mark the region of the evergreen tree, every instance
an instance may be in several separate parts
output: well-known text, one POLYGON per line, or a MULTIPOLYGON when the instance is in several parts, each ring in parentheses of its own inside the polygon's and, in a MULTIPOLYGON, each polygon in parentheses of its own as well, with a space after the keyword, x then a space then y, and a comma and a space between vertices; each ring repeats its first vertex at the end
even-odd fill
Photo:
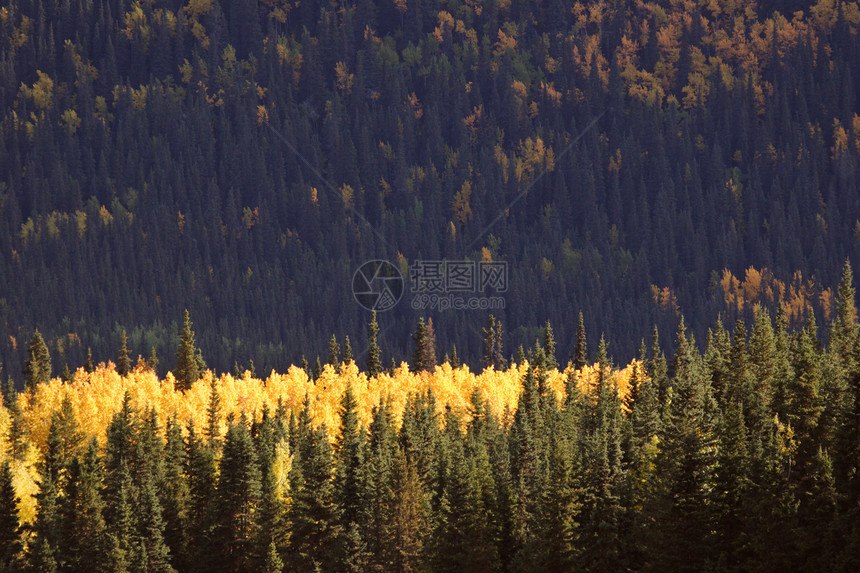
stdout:
POLYGON ((188 561, 188 507, 190 496, 185 470, 187 465, 187 453, 180 426, 175 415, 167 421, 165 433, 166 437, 164 452, 164 476, 163 487, 161 492, 164 523, 164 538, 172 557, 172 563, 177 570, 187 570, 190 565, 188 561))
POLYGON ((392 501, 391 543, 394 550, 392 564, 395 571, 414 571, 420 568, 425 536, 428 526, 426 498, 414 463, 409 460, 402 448, 398 447, 395 454, 391 477, 392 501))
POLYGON ((853 356, 853 346, 858 335, 857 312, 855 302, 855 289, 853 283, 853 275, 850 263, 847 259, 843 268, 842 276, 837 290, 835 316, 830 328, 829 340, 831 352, 836 355, 845 369, 852 367, 850 363, 853 356))
POLYGON ((159 360, 157 355, 155 346, 151 346, 150 355, 147 361, 147 364, 152 371, 158 376, 158 372, 159 360))
POLYGON ((207 408, 207 425, 205 430, 205 434, 211 446, 216 447, 220 439, 221 413, 221 399, 217 379, 213 376, 210 382, 209 402, 207 408))
POLYGON ((371 320, 369 326, 367 364, 367 371, 368 377, 373 377, 382 371, 381 352, 378 343, 379 328, 376 315, 376 310, 372 311, 371 320))
POLYGON ((110 542, 104 517, 104 502, 102 498, 102 479, 103 473, 97 440, 93 438, 82 457, 75 457, 70 466, 68 483, 62 503, 63 523, 63 542, 68 570, 79 571, 91 570, 106 571, 110 569, 110 542))
POLYGON ((661 430, 661 446, 656 461, 656 475, 658 491, 650 510, 654 520, 654 541, 658 566, 674 570, 700 570, 708 560, 712 520, 707 501, 708 491, 713 478, 714 462, 713 458, 714 446, 713 429, 705 408, 708 397, 707 387, 692 347, 686 336, 686 328, 682 317, 678 330, 673 361, 673 395, 661 430), (679 531, 685 531, 684 536, 678 536, 679 531))
POLYGON ((280 573, 284 570, 284 565, 274 542, 269 544, 266 555, 266 559, 263 570, 264 573, 280 573))
POLYGON ((124 328, 121 333, 120 344, 116 366, 117 373, 124 377, 128 375, 131 371, 131 362, 127 345, 127 336, 126 331, 124 328))
POLYGON ((334 570, 340 530, 337 520, 337 508, 335 504, 332 477, 333 472, 331 448, 324 425, 314 429, 311 423, 308 401, 299 416, 297 446, 290 474, 292 501, 289 516, 292 525, 289 562, 292 569, 302 571, 318 568, 324 571, 334 570))
POLYGON ((176 367, 174 372, 177 388, 183 391, 187 391, 199 377, 200 371, 198 360, 198 350, 195 344, 195 338, 189 313, 186 308, 183 315, 183 326, 180 335, 180 340, 176 355, 176 367))
POLYGON ((543 344, 543 348, 546 359, 546 367, 548 370, 557 369, 559 366, 556 359, 556 344, 553 331, 548 319, 544 327, 543 344))
POLYGON ((26 377, 25 387, 31 392, 35 392, 36 386, 40 384, 44 384, 50 381, 52 373, 52 366, 49 352, 41 333, 37 330, 34 334, 29 343, 27 353, 28 357, 25 363, 24 373, 26 377))
POLYGON ((483 329, 484 341, 484 348, 483 365, 486 369, 492 366, 495 370, 502 370, 505 366, 505 362, 503 350, 503 331, 501 322, 490 314, 488 327, 483 329))
POLYGON ((456 345, 453 345, 452 352, 450 360, 450 364, 453 369, 459 368, 461 364, 457 351, 456 345))
POLYGON ((255 555, 254 547, 258 534, 258 525, 257 518, 261 497, 261 477, 254 446, 250 434, 244 424, 230 424, 225 437, 217 493, 215 528, 212 539, 216 541, 219 561, 223 569, 229 571, 250 571, 262 556, 255 555))
POLYGON ((573 365, 578 370, 580 370, 588 363, 586 333, 584 323, 583 313, 580 310, 578 318, 578 323, 576 336, 577 340, 573 360, 573 365))
POLYGON ((348 365, 353 360, 353 356, 350 341, 348 336, 346 336, 344 346, 344 353, 343 362, 348 365))
POLYGON ((415 372, 428 371, 432 371, 436 365, 435 336, 432 325, 432 318, 426 326, 423 317, 419 319, 415 332, 412 337, 415 347, 412 358, 413 368, 415 372))
POLYGON ((187 455, 185 472, 188 482, 188 527, 187 536, 190 553, 188 558, 193 571, 207 571, 213 559, 208 550, 210 545, 209 532, 212 520, 210 516, 215 511, 209 511, 213 504, 216 480, 216 471, 213 451, 209 443, 195 433, 193 423, 189 422, 187 429, 186 448, 187 455))
POLYGON ((19 569, 19 554, 21 550, 18 509, 19 498, 17 497, 13 482, 13 476, 10 462, 7 458, 0 465, 0 568, 7 571, 13 571, 19 569))
POLYGON ((91 348, 88 347, 87 351, 87 355, 83 367, 86 373, 92 373, 95 369, 92 356, 91 348))
POLYGON ((340 418, 341 422, 340 434, 335 446, 337 465, 335 476, 335 501, 338 509, 343 530, 347 531, 352 524, 360 524, 361 502, 361 472, 363 464, 364 448, 358 416, 358 403, 352 391, 352 386, 348 385, 341 400, 340 418))
POLYGON ((329 357, 328 362, 332 367, 337 368, 340 363, 340 346, 337 341, 336 336, 333 334, 330 340, 329 345, 329 357))

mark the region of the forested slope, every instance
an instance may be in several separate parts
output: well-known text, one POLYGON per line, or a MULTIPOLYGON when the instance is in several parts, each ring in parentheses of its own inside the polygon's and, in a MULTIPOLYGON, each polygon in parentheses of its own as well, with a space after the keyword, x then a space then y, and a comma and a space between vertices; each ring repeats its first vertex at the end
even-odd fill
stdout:
MULTIPOLYGON (((552 320, 561 349, 571 350, 580 309, 590 330, 607 334, 614 356, 628 360, 654 323, 672 332, 682 311, 700 341, 712 316, 752 318, 750 304, 739 308, 724 295, 724 268, 743 281, 748 267, 805 292, 822 317, 830 311, 818 285, 835 284, 843 261, 860 255, 860 195, 857 190, 860 119, 858 115, 858 4, 834 0, 777 2, 693 1, 629 2, 364 0, 354 2, 210 0, 10 0, 0 10, 0 357, 15 377, 25 359, 24 343, 39 327, 60 366, 78 367, 91 347, 97 362, 113 357, 124 327, 133 356, 155 349, 169 369, 182 309, 190 308, 209 364, 221 372, 252 357, 265 373, 323 353, 328 337, 350 335, 359 352, 368 315, 351 297, 352 273, 367 259, 389 259, 407 273, 409 262, 435 259, 508 261, 511 276, 501 320, 509 326, 504 352, 531 342, 545 320, 552 320)), ((419 314, 432 314, 438 337, 475 367, 481 354, 482 312, 415 312, 405 300, 378 319, 388 358, 406 359, 408 337, 419 314)))
POLYGON ((860 345, 851 275, 848 268, 835 299, 834 319, 820 326, 812 314, 799 329, 790 329, 785 305, 774 318, 759 307, 752 323, 715 323, 699 346, 680 321, 669 359, 655 339, 627 369, 614 368, 601 340, 596 363, 557 369, 553 338, 549 334, 509 369, 476 372, 447 363, 430 370, 406 368, 369 375, 350 361, 326 366, 316 379, 300 367, 265 379, 208 373, 185 390, 172 374, 161 380, 143 363, 123 377, 109 366, 77 371, 72 382, 44 381, 21 393, 5 391, 0 414, 0 565, 4 571, 264 571, 268 572, 421 571, 550 572, 581 571, 857 571, 860 559, 860 345), (817 330, 829 330, 829 345, 820 344, 817 330))

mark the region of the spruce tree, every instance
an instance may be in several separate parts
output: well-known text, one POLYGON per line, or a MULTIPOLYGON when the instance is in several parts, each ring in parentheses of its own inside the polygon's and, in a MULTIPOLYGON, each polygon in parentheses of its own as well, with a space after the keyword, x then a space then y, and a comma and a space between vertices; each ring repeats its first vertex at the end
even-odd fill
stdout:
POLYGON ((335 476, 335 500, 341 520, 341 526, 345 532, 351 525, 360 523, 361 503, 361 473, 364 462, 364 447, 358 414, 358 403, 352 391, 352 386, 348 385, 341 399, 340 418, 341 422, 340 433, 335 446, 337 465, 335 476))
POLYGON ((267 549, 266 558, 263 570, 264 573, 282 573, 284 568, 284 564, 280 556, 277 548, 274 542, 269 544, 267 549))
POLYGON ((309 405, 307 401, 299 417, 298 426, 297 450, 294 456, 290 477, 292 500, 289 517, 292 524, 290 560, 292 569, 308 571, 318 567, 323 571, 334 570, 337 556, 338 540, 340 533, 334 496, 332 452, 324 424, 316 428, 312 427, 309 405))
POLYGON ((110 570, 110 541, 104 515, 105 504, 102 497, 103 473, 97 440, 93 436, 83 456, 74 458, 70 468, 70 475, 65 497, 62 502, 63 512, 63 544, 69 570, 77 571, 94 570, 110 570))
POLYGON ((693 348, 686 336, 683 317, 678 328, 673 359, 673 394, 661 430, 661 448, 656 460, 656 475, 658 491, 650 510, 655 529, 654 543, 659 566, 672 570, 699 570, 707 561, 711 541, 712 521, 707 502, 708 489, 713 479, 714 461, 714 435, 712 425, 706 411, 707 388, 693 348), (678 536, 679 531, 685 531, 684 536, 678 536))
POLYGON ((586 334, 584 322, 583 313, 580 311, 578 318, 578 323, 576 336, 577 340, 573 360, 574 369, 580 370, 588 363, 586 334))
POLYGON ((367 371, 368 377, 373 377, 382 371, 381 352, 378 343, 379 328, 376 315, 376 310, 372 311, 371 320, 369 325, 367 363, 367 371))
POLYGON ((166 437, 164 449, 164 479, 161 493, 163 512, 164 526, 164 538, 172 557, 172 562, 177 570, 187 570, 189 565, 188 560, 188 507, 190 494, 185 472, 187 461, 187 454, 181 428, 175 415, 167 420, 165 433, 166 437))
POLYGON ((543 348, 546 359, 546 367, 548 370, 557 369, 559 365, 556 358, 556 344, 552 327, 548 319, 544 327, 543 342, 543 348))
POLYGON ((261 477, 255 447, 247 428, 243 423, 230 425, 225 436, 217 492, 215 528, 213 538, 221 566, 232 571, 250 571, 262 556, 255 555, 254 549, 258 534, 258 515, 261 497, 261 477))
POLYGON ((336 336, 333 334, 330 340, 329 345, 329 355, 328 364, 335 368, 339 367, 340 361, 340 346, 337 341, 336 336))
POLYGON ((18 509, 19 500, 14 487, 12 469, 9 459, 5 459, 0 466, 0 569, 7 571, 19 570, 19 554, 21 550, 18 509))
POLYGON ((186 465, 185 472, 188 482, 188 529, 187 533, 189 552, 188 558, 194 571, 207 571, 213 557, 208 553, 209 544, 208 533, 212 523, 210 516, 215 511, 210 511, 214 500, 216 473, 213 451, 209 443, 196 433, 193 424, 190 420, 187 427, 186 450, 186 465))
POLYGON ((426 365, 430 361, 426 353, 428 344, 427 337, 428 337, 427 330, 423 317, 420 317, 415 331, 412 335, 412 339, 414 344, 414 349, 412 357, 412 368, 414 372, 419 372, 427 370, 426 365))
POLYGON ((392 566, 398 571, 414 571, 419 569, 426 531, 428 527, 426 498, 414 462, 410 461, 403 450, 398 447, 395 453, 391 477, 392 498, 391 503, 392 514, 391 533, 391 542, 394 550, 392 566))
POLYGON ((158 372, 159 360, 156 351, 156 347, 153 345, 150 350, 150 355, 147 361, 147 364, 152 371, 158 376, 158 372))
POLYGON ((209 400, 207 408, 207 425, 205 430, 205 434, 211 446, 217 446, 220 436, 221 414, 221 399, 217 379, 213 376, 210 382, 209 400))
POLYGON ((126 331, 124 328, 121 333, 120 344, 116 366, 116 370, 119 375, 125 377, 131 372, 131 362, 127 345, 127 336, 126 331))
POLYGON ((831 352, 836 355, 843 368, 850 368, 850 362, 853 356, 853 346, 858 335, 857 314, 855 299, 855 289, 853 283, 853 275, 850 263, 847 259, 844 265, 841 279, 837 290, 835 315, 830 327, 829 342, 831 352))
POLYGON ((343 362, 348 365, 353 359, 353 355, 350 341, 347 335, 344 342, 344 351, 343 362))
POLYGON ((28 357, 25 363, 24 373, 26 377, 25 387, 31 392, 35 392, 36 386, 40 384, 44 384, 50 382, 52 371, 52 366, 49 352, 41 333, 37 330, 29 342, 27 352, 28 357))
POLYGON ((92 356, 91 348, 88 346, 86 358, 83 367, 86 373, 93 373, 95 368, 92 356))
POLYGON ((200 373, 198 358, 198 351, 195 344, 195 338, 189 313, 186 308, 183 315, 183 326, 180 335, 180 340, 176 355, 176 367, 174 373, 178 390, 187 391, 198 380, 200 373))

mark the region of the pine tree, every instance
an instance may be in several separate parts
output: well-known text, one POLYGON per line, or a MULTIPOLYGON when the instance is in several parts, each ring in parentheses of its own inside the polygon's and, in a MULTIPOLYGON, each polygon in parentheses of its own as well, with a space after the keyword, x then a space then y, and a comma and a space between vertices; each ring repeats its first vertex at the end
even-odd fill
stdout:
POLYGON ((544 327, 543 342, 543 348, 546 359, 546 367, 548 370, 557 369, 559 365, 556 358, 556 344, 553 331, 549 320, 548 319, 544 327))
POLYGON ((340 433, 335 446, 337 465, 335 476, 335 500, 339 513, 343 530, 347 531, 352 524, 360 524, 361 502, 361 472, 364 461, 364 445, 359 425, 358 410, 358 403, 353 393, 351 385, 348 385, 341 399, 340 417, 341 421, 340 433))
POLYGON ((336 336, 333 334, 329 343, 329 356, 328 363, 335 368, 339 367, 340 361, 340 346, 337 341, 336 336))
POLYGON ((37 330, 34 334, 29 343, 27 352, 28 358, 25 363, 24 373, 26 377, 25 387, 31 392, 35 392, 36 386, 40 384, 44 384, 50 381, 52 373, 52 367, 50 355, 41 333, 37 330))
POLYGON ((427 348, 427 329, 423 317, 420 317, 415 331, 412 335, 412 339, 414 344, 414 349, 412 357, 412 371, 419 372, 426 370, 426 365, 429 359, 426 354, 427 348))
POLYGON ((346 336, 344 346, 344 353, 343 362, 348 365, 353 360, 353 356, 350 341, 348 336, 346 336))
POLYGON ((0 569, 7 571, 17 570, 19 566, 19 554, 21 550, 18 509, 19 500, 16 494, 13 482, 13 476, 10 462, 7 458, 0 465, 0 569))
POLYGON ((503 350, 503 331, 501 322, 492 315, 490 315, 487 328, 483 329, 484 343, 484 349, 483 364, 484 368, 493 367, 496 371, 505 369, 505 362, 503 350))
POLYGON ((398 447, 395 453, 391 477, 392 503, 391 542, 394 552, 392 565, 396 571, 413 571, 418 570, 424 544, 425 533, 428 527, 426 498, 414 463, 409 460, 402 449, 398 447))
POLYGON ((193 423, 189 422, 187 427, 186 450, 187 454, 185 472, 188 482, 188 529, 187 533, 189 552, 188 559, 194 571, 207 571, 213 557, 208 553, 209 544, 208 533, 212 522, 210 514, 215 512, 210 510, 214 499, 216 472, 213 450, 209 444, 195 432, 193 423))
POLYGON ((127 336, 126 331, 124 328, 121 333, 120 346, 116 366, 117 373, 124 377, 128 375, 131 371, 131 363, 127 343, 127 336))
POLYGON ((34 540, 29 543, 29 559, 31 568, 41 571, 53 571, 63 559, 59 554, 61 547, 61 516, 59 499, 63 489, 62 477, 65 467, 65 462, 62 457, 62 442, 57 424, 52 423, 49 430, 44 458, 38 468, 39 478, 39 490, 36 496, 36 517, 33 527, 34 540))
POLYGON ((580 311, 578 318, 577 335, 576 333, 577 342, 575 347, 575 351, 573 359, 573 364, 576 370, 580 370, 588 363, 587 352, 587 348, 586 333, 584 323, 583 313, 580 311))
POLYGON ((149 368, 158 376, 158 372, 159 360, 157 355, 155 346, 151 346, 150 355, 147 361, 149 368))
POLYGON ((177 570, 187 570, 189 566, 188 559, 188 507, 190 494, 185 472, 187 464, 187 454, 180 426, 175 415, 167 421, 165 433, 166 439, 164 450, 164 478, 163 487, 161 491, 164 523, 164 538, 172 557, 172 562, 177 570))
POLYGON ((453 369, 456 369, 460 367, 460 360, 457 351, 456 345, 453 345, 452 352, 450 360, 450 364, 453 369))
POLYGON ((174 373, 178 390, 187 391, 198 380, 200 373, 198 358, 198 350, 195 344, 195 338, 189 313, 186 308, 183 315, 183 326, 180 336, 180 340, 176 355, 176 367, 174 373))
POLYGON ((211 446, 216 447, 220 438, 221 412, 221 399, 217 379, 213 376, 210 382, 209 402, 207 408, 207 425, 205 430, 205 434, 211 446))
POLYGON ((374 377, 382 371, 381 352, 378 343, 379 328, 375 309, 372 314, 369 326, 369 332, 368 336, 369 342, 367 357, 367 371, 368 377, 374 377))
POLYGON ((423 369, 427 371, 433 371, 437 365, 436 342, 435 332, 432 318, 429 317, 426 331, 424 355, 425 360, 423 369))
POLYGON ((309 405, 307 400, 298 420, 297 450, 294 456, 290 477, 292 504, 290 511, 290 520, 292 524, 290 562, 293 569, 307 571, 319 567, 322 571, 334 570, 340 530, 337 520, 337 508, 335 504, 332 477, 333 470, 331 448, 324 424, 315 429, 311 423, 309 405))
POLYGON ((83 456, 75 458, 70 466, 69 479, 62 505, 63 509, 63 543, 69 569, 78 571, 91 570, 108 570, 110 566, 110 542, 104 517, 104 502, 102 498, 102 481, 103 471, 98 451, 98 441, 93 438, 83 456))
POLYGON ((674 392, 663 423, 661 434, 661 447, 656 460, 657 483, 658 491, 650 511, 655 525, 655 547, 659 566, 674 570, 699 570, 705 565, 709 551, 712 521, 707 502, 708 489, 713 477, 714 462, 713 458, 714 446, 713 428, 706 412, 708 394, 706 385, 692 347, 686 336, 686 328, 682 317, 678 330, 672 364, 674 392), (679 531, 685 531, 684 536, 678 536, 679 531))
POLYGON ((218 549, 218 556, 222 567, 229 571, 250 571, 262 556, 255 555, 254 548, 258 533, 257 517, 261 498, 261 477, 255 449, 250 434, 244 424, 230 424, 225 437, 217 491, 215 529, 213 533, 213 541, 218 549))
POLYGON ((835 316, 830 328, 829 342, 831 352, 836 355, 843 368, 847 369, 851 367, 850 362, 853 356, 853 346, 858 335, 857 314, 855 302, 855 289, 853 283, 853 275, 850 262, 846 260, 840 282, 837 291, 835 316))
POLYGON ((87 351, 87 355, 83 367, 86 373, 93 373, 95 368, 92 356, 91 348, 88 347, 87 351))
POLYGON ((269 544, 266 555, 266 558, 263 570, 264 573, 282 573, 284 568, 284 564, 281 558, 274 542, 269 544))

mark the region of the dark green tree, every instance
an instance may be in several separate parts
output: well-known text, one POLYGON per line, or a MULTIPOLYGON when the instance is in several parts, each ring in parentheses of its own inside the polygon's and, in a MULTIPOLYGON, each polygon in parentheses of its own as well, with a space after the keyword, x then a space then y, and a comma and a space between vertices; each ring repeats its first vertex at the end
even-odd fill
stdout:
POLYGON ((86 373, 92 373, 95 368, 92 356, 91 348, 88 347, 87 352, 86 358, 83 367, 86 373))
POLYGON ((183 326, 180 335, 180 340, 176 355, 176 366, 174 373, 178 390, 187 391, 199 377, 200 371, 198 360, 198 350, 196 346, 195 339, 189 312, 186 308, 183 315, 183 326))
POLYGON ((347 364, 353 361, 353 356, 350 341, 348 336, 346 335, 344 345, 344 353, 343 362, 347 364))
POLYGON ((584 322, 583 313, 580 311, 578 318, 578 323, 576 336, 577 340, 573 358, 573 365, 578 370, 582 369, 588 362, 586 332, 584 322))
POLYGON ((367 371, 368 377, 373 377, 382 371, 381 352, 378 343, 379 327, 376 315, 376 310, 372 311, 371 320, 369 325, 368 336, 367 371))
POLYGON ((10 462, 7 458, 0 465, 0 569, 7 571, 14 571, 20 568, 19 562, 21 549, 20 534, 20 526, 18 512, 19 499, 16 494, 13 482, 13 476, 10 462))
POLYGON ((219 561, 224 571, 251 571, 257 563, 263 559, 263 555, 255 555, 255 543, 258 537, 258 516, 261 498, 261 476, 254 445, 247 427, 243 423, 230 425, 225 436, 217 492, 215 528, 212 535, 217 548, 219 561))
POLYGON ((548 319, 544 327, 543 340, 543 348, 546 359, 546 369, 555 369, 559 367, 556 357, 556 343, 552 327, 548 319))
POLYGON ((129 356, 127 336, 125 328, 121 331, 120 346, 117 359, 116 368, 117 373, 124 377, 128 375, 131 371, 131 361, 129 356))
POLYGON ((412 364, 414 371, 418 372, 425 371, 432 371, 436 365, 435 335, 432 324, 432 319, 425 325, 423 317, 420 317, 416 329, 412 336, 414 344, 414 350, 412 358, 412 364))
POLYGON ((336 336, 333 334, 330 340, 329 345, 329 356, 328 363, 335 368, 339 367, 340 361, 340 346, 337 341, 336 336))
POLYGON ((25 363, 24 373, 25 375, 25 386, 30 392, 34 392, 37 385, 50 382, 52 372, 52 367, 50 354, 41 333, 37 330, 29 342, 27 352, 28 357, 25 363))

